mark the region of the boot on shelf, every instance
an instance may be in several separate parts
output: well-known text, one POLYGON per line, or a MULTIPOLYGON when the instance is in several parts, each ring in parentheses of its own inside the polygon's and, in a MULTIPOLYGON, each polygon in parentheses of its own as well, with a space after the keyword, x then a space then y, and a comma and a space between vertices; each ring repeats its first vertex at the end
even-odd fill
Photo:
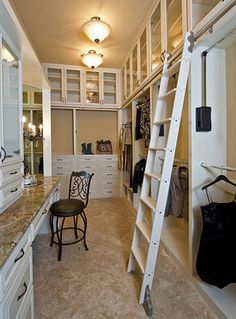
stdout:
POLYGON ((83 155, 86 154, 86 143, 83 143, 81 144, 82 148, 82 153, 83 155))
POLYGON ((86 154, 91 155, 95 154, 93 153, 92 152, 92 143, 88 143, 87 145, 86 154))

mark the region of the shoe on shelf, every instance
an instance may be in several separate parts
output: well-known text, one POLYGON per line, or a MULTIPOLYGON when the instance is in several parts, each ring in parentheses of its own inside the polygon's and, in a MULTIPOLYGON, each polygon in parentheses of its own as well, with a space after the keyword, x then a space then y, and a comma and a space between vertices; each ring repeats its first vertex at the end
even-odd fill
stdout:
POLYGON ((95 153, 92 153, 92 143, 88 143, 87 146, 86 153, 84 153, 88 155, 92 155, 95 153))

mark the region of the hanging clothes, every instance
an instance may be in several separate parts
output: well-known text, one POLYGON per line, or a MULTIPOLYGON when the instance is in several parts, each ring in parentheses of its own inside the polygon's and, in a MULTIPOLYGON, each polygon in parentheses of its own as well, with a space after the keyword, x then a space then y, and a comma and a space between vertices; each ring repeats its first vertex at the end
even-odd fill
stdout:
POLYGON ((183 218, 188 221, 189 209, 188 192, 189 194, 188 179, 188 168, 186 167, 180 166, 178 167, 173 167, 168 197, 166 206, 165 215, 166 216, 171 215, 175 216, 179 218, 183 218))
POLYGON ((120 131, 119 148, 119 161, 118 166, 119 164, 119 169, 126 170, 130 170, 130 168, 132 165, 132 123, 130 122, 126 122, 128 123, 123 124, 120 131))
POLYGON ((235 251, 236 245, 236 207, 235 196, 234 201, 225 203, 219 203, 213 202, 207 193, 209 204, 201 207, 201 211, 203 223, 203 228, 197 257, 196 268, 198 275, 202 280, 219 288, 223 288, 231 283, 236 283, 236 255, 235 251))
POLYGON ((138 189, 138 185, 142 185, 144 174, 146 163, 146 159, 141 159, 140 161, 135 164, 133 179, 132 185, 133 191, 133 193, 137 193, 138 189))
POLYGON ((135 136, 136 140, 143 138, 144 138, 144 143, 146 148, 148 148, 150 140, 150 100, 149 98, 145 98, 143 102, 138 102, 137 106, 136 119, 136 123, 135 136))

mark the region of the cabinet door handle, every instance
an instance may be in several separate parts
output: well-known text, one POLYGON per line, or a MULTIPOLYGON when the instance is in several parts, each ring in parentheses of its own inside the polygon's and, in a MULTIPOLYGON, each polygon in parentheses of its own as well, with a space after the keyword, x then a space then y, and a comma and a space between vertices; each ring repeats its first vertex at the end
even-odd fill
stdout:
POLYGON ((3 150, 3 157, 2 162, 6 159, 7 155, 6 156, 6 151, 2 145, 1 147, 2 152, 3 150))
POLYGON ((26 282, 24 282, 23 287, 24 285, 24 290, 22 294, 17 297, 17 301, 18 301, 24 296, 27 291, 28 288, 26 282))
POLYGON ((15 263, 21 259, 24 255, 25 253, 23 248, 20 250, 21 254, 19 257, 15 258, 14 263, 15 263))
POLYGON ((14 175, 17 174, 17 171, 13 171, 15 172, 11 172, 10 175, 14 175))
POLYGON ((13 193, 17 191, 19 189, 17 188, 14 189, 9 192, 13 193))
POLYGON ((43 213, 42 211, 42 215, 47 213, 48 212, 47 209, 44 209, 43 213))

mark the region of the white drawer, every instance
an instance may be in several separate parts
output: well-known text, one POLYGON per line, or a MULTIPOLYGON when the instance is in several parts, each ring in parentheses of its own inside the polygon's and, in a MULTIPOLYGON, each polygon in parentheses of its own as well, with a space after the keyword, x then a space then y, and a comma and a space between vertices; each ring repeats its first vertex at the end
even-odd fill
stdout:
POLYGON ((100 169, 99 167, 100 163, 92 162, 89 162, 85 163, 78 163, 77 165, 77 169, 78 171, 82 171, 82 170, 92 173, 90 172, 94 172, 100 169))
POLYGON ((52 176, 67 176, 71 175, 72 172, 57 171, 52 170, 54 171, 52 171, 52 176))
POLYGON ((19 319, 34 319, 34 300, 33 285, 31 285, 30 289, 25 301, 20 310, 18 316, 19 319))
POLYGON ((98 171, 96 172, 94 178, 92 179, 98 178, 96 179, 109 178, 117 178, 119 177, 119 173, 118 170, 111 170, 106 171, 98 171))
POLYGON ((100 189, 101 187, 104 188, 104 187, 113 189, 114 187, 117 188, 119 187, 119 179, 117 178, 107 178, 105 179, 95 179, 91 181, 91 188, 96 188, 100 189))
POLYGON ((51 203, 51 199, 50 196, 41 208, 33 220, 31 224, 31 228, 32 240, 33 241, 45 219, 50 209, 51 203))
POLYGON ((11 255, 6 262, 2 268, 0 272, 0 301, 2 301, 5 294, 9 289, 12 284, 17 280, 17 277, 19 273, 19 269, 23 266, 22 265, 25 261, 26 257, 31 249, 31 239, 30 228, 28 228, 28 229, 22 237, 13 251, 11 255))
POLYGON ((54 155, 52 158, 52 162, 55 163, 71 163, 72 165, 73 161, 73 155, 54 155))
POLYGON ((102 155, 101 157, 100 155, 100 160, 105 162, 118 161, 118 156, 116 155, 102 155))
POLYGON ((106 171, 114 170, 118 169, 118 164, 117 160, 116 162, 110 161, 112 162, 105 161, 103 162, 101 162, 100 167, 101 170, 106 171))
POLYGON ((32 271, 32 249, 30 249, 30 252, 27 256, 25 262, 18 275, 17 281, 15 285, 9 290, 3 303, 2 304, 2 308, 3 318, 6 319, 21 319, 20 314, 21 314, 21 310, 24 306, 25 302, 32 291, 31 286, 32 288, 32 278, 33 280, 32 271))
POLYGON ((16 163, 18 164, 14 164, 2 167, 1 169, 0 167, 0 187, 1 187, 9 183, 22 177, 23 177, 23 163, 16 163))
POLYGON ((52 169, 54 170, 58 170, 58 171, 62 170, 67 171, 73 171, 73 164, 68 162, 53 162, 52 165, 52 169))
POLYGON ((120 196, 119 190, 118 188, 110 189, 112 188, 108 188, 106 189, 99 189, 101 190, 95 189, 91 189, 90 198, 109 198, 116 197, 120 196))
POLYGON ((76 156, 76 158, 77 164, 81 163, 96 162, 98 161, 98 157, 95 155, 82 155, 80 156, 76 156))
POLYGON ((20 178, 20 179, 8 184, 0 189, 0 206, 3 206, 7 204, 15 198, 19 196, 19 195, 23 193, 23 178, 20 178))

